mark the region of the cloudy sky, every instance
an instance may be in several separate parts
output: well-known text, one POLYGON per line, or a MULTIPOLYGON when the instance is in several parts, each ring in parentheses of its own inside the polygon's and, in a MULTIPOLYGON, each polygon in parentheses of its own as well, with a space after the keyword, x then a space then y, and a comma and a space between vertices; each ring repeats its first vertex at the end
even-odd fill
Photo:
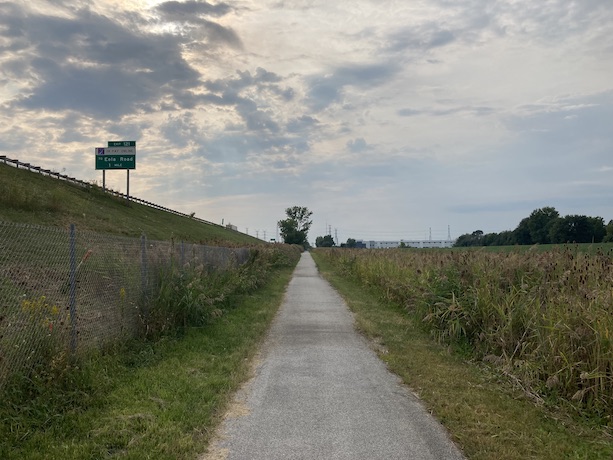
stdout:
MULTIPOLYGON (((94 169, 94 148, 113 140, 134 140, 137 144, 137 169, 130 173, 130 194, 218 223, 231 223, 259 238, 276 236, 276 224, 288 206, 306 206, 314 212, 310 240, 331 228, 341 242, 349 238, 391 240, 447 237, 449 225, 452 237, 479 229, 487 233, 512 229, 534 209, 553 205, 562 215, 581 214, 613 219, 613 7, 610 0, 246 0, 221 2, 136 0, 31 0, 0 3, 0 154, 101 184, 101 172, 94 169)), ((125 193, 126 172, 109 171, 106 184, 125 193)))

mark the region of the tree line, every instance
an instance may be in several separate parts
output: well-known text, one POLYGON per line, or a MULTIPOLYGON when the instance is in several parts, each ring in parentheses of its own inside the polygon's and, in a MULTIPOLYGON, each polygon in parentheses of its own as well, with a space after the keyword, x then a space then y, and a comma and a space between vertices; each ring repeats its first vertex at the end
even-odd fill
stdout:
POLYGON ((521 220, 517 227, 513 230, 509 230, 498 233, 485 233, 479 229, 469 234, 463 234, 456 240, 455 247, 479 246, 496 246, 519 245, 548 244, 613 242, 613 219, 606 226, 603 217, 593 217, 582 215, 569 215, 561 217, 555 207, 545 207, 534 210, 528 217, 521 220))

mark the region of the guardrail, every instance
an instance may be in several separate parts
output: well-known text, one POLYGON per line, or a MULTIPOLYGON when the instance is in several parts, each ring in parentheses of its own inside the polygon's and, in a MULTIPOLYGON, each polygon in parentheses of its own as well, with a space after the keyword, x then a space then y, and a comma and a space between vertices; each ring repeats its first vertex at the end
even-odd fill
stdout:
MULTIPOLYGON (((63 180, 82 187, 89 188, 94 187, 94 185, 76 178, 53 171, 14 159, 9 158, 0 154, 0 160, 5 164, 16 167, 18 169, 21 167, 59 180, 63 180)), ((199 222, 223 228, 227 228, 221 225, 187 214, 159 205, 137 197, 129 195, 107 188, 106 187, 105 192, 117 197, 123 198, 149 207, 192 219, 199 222)))

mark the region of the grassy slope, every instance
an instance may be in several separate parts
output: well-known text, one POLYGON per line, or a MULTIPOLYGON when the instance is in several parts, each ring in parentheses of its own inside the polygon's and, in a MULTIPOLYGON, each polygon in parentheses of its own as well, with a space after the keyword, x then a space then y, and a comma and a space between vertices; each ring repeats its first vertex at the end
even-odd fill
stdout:
POLYGON ((358 328, 372 340, 382 360, 414 390, 438 419, 447 427, 451 435, 470 459, 564 459, 609 459, 613 457, 613 444, 609 435, 585 422, 558 411, 536 406, 524 393, 505 378, 487 368, 465 360, 461 355, 435 343, 401 307, 381 301, 379 297, 354 281, 341 277, 315 252, 314 257, 321 272, 343 296, 355 315, 358 328))
POLYGON ((73 222, 79 229, 137 237, 144 232, 150 240, 167 240, 172 237, 189 242, 225 246, 244 246, 262 243, 260 240, 241 233, 228 230, 220 226, 207 224, 135 203, 129 203, 104 193, 98 188, 87 189, 22 169, 17 169, 11 166, 0 164, 0 221, 14 222, 47 226, 64 227, 73 222))

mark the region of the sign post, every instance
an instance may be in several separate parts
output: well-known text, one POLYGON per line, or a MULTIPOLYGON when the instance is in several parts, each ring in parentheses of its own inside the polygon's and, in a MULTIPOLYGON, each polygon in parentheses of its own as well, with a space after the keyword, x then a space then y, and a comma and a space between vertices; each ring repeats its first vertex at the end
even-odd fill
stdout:
POLYGON ((136 169, 136 141, 108 141, 108 147, 95 147, 95 170, 102 170, 103 191, 106 191, 106 170, 123 169, 127 170, 127 199, 130 200, 129 187, 129 173, 130 169, 136 169))

